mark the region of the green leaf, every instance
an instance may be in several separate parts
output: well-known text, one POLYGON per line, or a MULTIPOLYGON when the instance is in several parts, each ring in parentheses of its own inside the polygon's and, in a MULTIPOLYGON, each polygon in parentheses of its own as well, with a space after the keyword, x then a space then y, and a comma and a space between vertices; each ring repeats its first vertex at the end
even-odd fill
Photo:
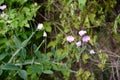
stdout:
POLYGON ((25 27, 30 28, 30 26, 27 22, 25 25, 25 27))
POLYGON ((57 70, 55 71, 59 70, 56 64, 53 63, 52 66, 53 70, 57 70))
POLYGON ((22 79, 27 80, 27 72, 24 70, 19 70, 18 74, 22 79))
POLYGON ((84 22, 84 27, 85 25, 88 29, 90 26, 90 22, 88 17, 87 15, 84 22))
POLYGON ((8 55, 4 53, 2 54, 0 54, 0 61, 6 57, 8 55))
POLYGON ((20 56, 22 60, 23 58, 23 61, 26 57, 26 49, 24 48, 22 48, 20 52, 20 56))
POLYGON ((27 39, 22 42, 22 47, 28 46, 27 45, 29 41, 29 39, 27 39))
POLYGON ((68 4, 67 2, 68 6, 73 0, 68 0, 68 4))
POLYGON ((52 31, 51 24, 50 22, 45 22, 44 25, 45 31, 50 32, 52 31))
POLYGON ((21 42, 15 35, 13 39, 13 40, 16 46, 19 48, 21 47, 21 42))
POLYGON ((82 55, 82 59, 84 63, 87 63, 87 60, 91 57, 87 54, 85 53, 82 55))
POLYGON ((95 20, 96 22, 95 17, 97 15, 93 14, 89 14, 88 16, 90 21, 91 21, 92 24, 94 24, 95 20))
POLYGON ((6 38, 0 38, 0 44, 4 44, 8 41, 7 40, 6 38))
POLYGON ((51 32, 52 29, 51 26, 48 26, 46 29, 47 32, 51 32))
POLYGON ((82 10, 85 5, 87 0, 78 0, 79 8, 82 10))
POLYGON ((28 1, 26 0, 17 0, 17 3, 18 1, 21 5, 25 3, 26 2, 28 1))
POLYGON ((84 48, 83 46, 80 52, 79 55, 85 51, 86 47, 85 45, 84 48))
POLYGON ((3 71, 4 70, 0 69, 0 75, 2 75, 3 71))
POLYGON ((30 68, 36 72, 40 73, 39 72, 41 73, 43 69, 41 68, 43 67, 37 66, 30 66, 30 68))
POLYGON ((45 70, 44 72, 43 70, 43 73, 48 74, 53 74, 53 71, 49 70, 45 70))
POLYGON ((114 25, 114 29, 113 29, 115 34, 117 34, 118 25, 120 22, 120 13, 115 20, 114 25))
POLYGON ((50 41, 47 47, 47 48, 51 47, 55 48, 56 44, 56 41, 51 41, 51 43, 50 41))
POLYGON ((76 73, 76 75, 77 77, 84 73, 84 71, 81 67, 76 73))
POLYGON ((3 65, 2 64, 1 69, 8 70, 19 70, 19 67, 18 67, 13 64, 5 64, 7 65, 3 65))
POLYGON ((36 32, 32 32, 32 33, 29 37, 29 38, 23 41, 21 45, 22 45, 22 47, 28 46, 27 45, 28 43, 35 33, 36 32))
POLYGON ((54 58, 55 59, 57 59, 57 54, 55 49, 53 48, 52 47, 51 51, 54 58))

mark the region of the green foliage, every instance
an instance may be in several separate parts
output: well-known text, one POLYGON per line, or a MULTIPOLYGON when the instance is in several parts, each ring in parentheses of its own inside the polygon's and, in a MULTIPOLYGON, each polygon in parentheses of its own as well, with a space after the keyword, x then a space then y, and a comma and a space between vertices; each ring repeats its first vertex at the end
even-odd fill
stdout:
POLYGON ((114 29, 113 30, 116 35, 117 33, 118 26, 120 23, 120 13, 116 18, 114 24, 114 29))
POLYGON ((31 19, 36 16, 36 13, 35 12, 41 7, 36 4, 38 3, 33 3, 29 4, 29 3, 24 6, 25 3, 27 3, 27 0, 23 0, 17 1, 13 0, 9 1, 6 0, 5 3, 6 1, 7 8, 10 8, 8 9, 7 9, 3 12, 0 13, 3 14, 4 12, 5 16, 4 17, 0 17, 0 23, 1 27, 0 34, 4 34, 9 31, 12 30, 18 30, 22 28, 20 27, 30 27, 30 25, 28 23, 29 20, 33 20, 31 19), (14 6, 15 3, 17 5, 22 4, 19 6, 15 6, 13 9, 12 6, 14 6))
POLYGON ((24 70, 20 70, 18 73, 18 74, 22 79, 27 80, 27 72, 24 70))
POLYGON ((105 67, 106 62, 108 58, 108 55, 104 53, 100 53, 98 56, 100 60, 100 63, 98 65, 99 68, 103 70, 105 67))
POLYGON ((89 71, 84 71, 82 68, 80 69, 76 72, 76 77, 77 79, 75 80, 95 80, 94 77, 93 73, 92 73, 89 71))
MULTIPOLYGON (((119 58, 119 49, 118 49, 120 42, 119 38, 119 34, 120 14, 114 14, 114 9, 116 5, 117 0, 106 0, 104 1, 96 0, 52 0, 42 1, 42 0, 35 2, 35 0, 0 0, 0 7, 4 4, 7 6, 4 10, 0 10, 0 78, 7 80, 17 80, 21 79, 26 80, 61 80, 59 79, 66 80, 71 80, 72 76, 77 80, 104 80, 98 77, 100 72, 100 71, 106 74, 106 68, 111 70, 110 64, 112 64, 110 60, 111 58, 111 53, 115 58, 119 58), (91 39, 85 42, 82 38, 87 36, 91 39), (72 41, 68 41, 66 37, 71 36, 74 38, 72 41), (82 37, 79 32, 79 31, 87 31, 82 37), (48 36, 43 36, 45 31, 48 36), (43 26, 37 26, 37 24, 43 24, 43 26), (77 42, 81 42, 78 46, 77 42)), ((119 73, 112 74, 112 72, 108 72, 113 76, 119 73)), ((113 61, 113 56, 112 59, 113 61)))

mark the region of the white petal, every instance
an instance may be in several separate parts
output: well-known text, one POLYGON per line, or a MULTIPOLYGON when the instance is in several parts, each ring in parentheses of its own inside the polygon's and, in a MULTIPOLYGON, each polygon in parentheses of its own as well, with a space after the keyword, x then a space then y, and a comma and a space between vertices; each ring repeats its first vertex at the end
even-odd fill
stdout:
POLYGON ((95 51, 94 50, 90 50, 90 54, 95 54, 95 51))
POLYGON ((78 47, 81 46, 81 41, 78 41, 76 44, 78 47))
POLYGON ((47 34, 44 30, 43 37, 47 37, 47 34))
POLYGON ((37 29, 40 30, 43 28, 43 24, 41 23, 39 23, 37 29))
POLYGON ((79 35, 82 36, 86 34, 87 32, 83 30, 81 30, 80 32, 79 30, 79 35))

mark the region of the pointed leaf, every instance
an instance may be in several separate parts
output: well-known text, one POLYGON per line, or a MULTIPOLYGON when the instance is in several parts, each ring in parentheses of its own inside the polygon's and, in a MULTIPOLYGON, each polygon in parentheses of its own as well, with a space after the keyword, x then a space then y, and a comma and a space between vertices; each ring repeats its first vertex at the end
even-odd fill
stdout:
POLYGON ((13 64, 8 64, 1 66, 1 69, 8 70, 19 70, 19 67, 18 67, 13 64))
POLYGON ((4 53, 2 54, 0 54, 0 61, 6 57, 8 55, 4 53))
POLYGON ((53 71, 49 70, 46 70, 42 73, 49 74, 53 74, 53 71))

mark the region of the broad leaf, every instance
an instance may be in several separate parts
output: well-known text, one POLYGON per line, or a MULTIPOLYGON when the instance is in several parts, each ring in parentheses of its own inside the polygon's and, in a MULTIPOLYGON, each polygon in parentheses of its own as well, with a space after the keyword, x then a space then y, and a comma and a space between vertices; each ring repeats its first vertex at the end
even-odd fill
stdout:
POLYGON ((24 70, 19 70, 18 74, 22 79, 27 80, 27 72, 24 70))
POLYGON ((41 68, 43 67, 37 66, 31 66, 30 68, 36 72, 40 73, 39 72, 41 73, 43 69, 41 68))

